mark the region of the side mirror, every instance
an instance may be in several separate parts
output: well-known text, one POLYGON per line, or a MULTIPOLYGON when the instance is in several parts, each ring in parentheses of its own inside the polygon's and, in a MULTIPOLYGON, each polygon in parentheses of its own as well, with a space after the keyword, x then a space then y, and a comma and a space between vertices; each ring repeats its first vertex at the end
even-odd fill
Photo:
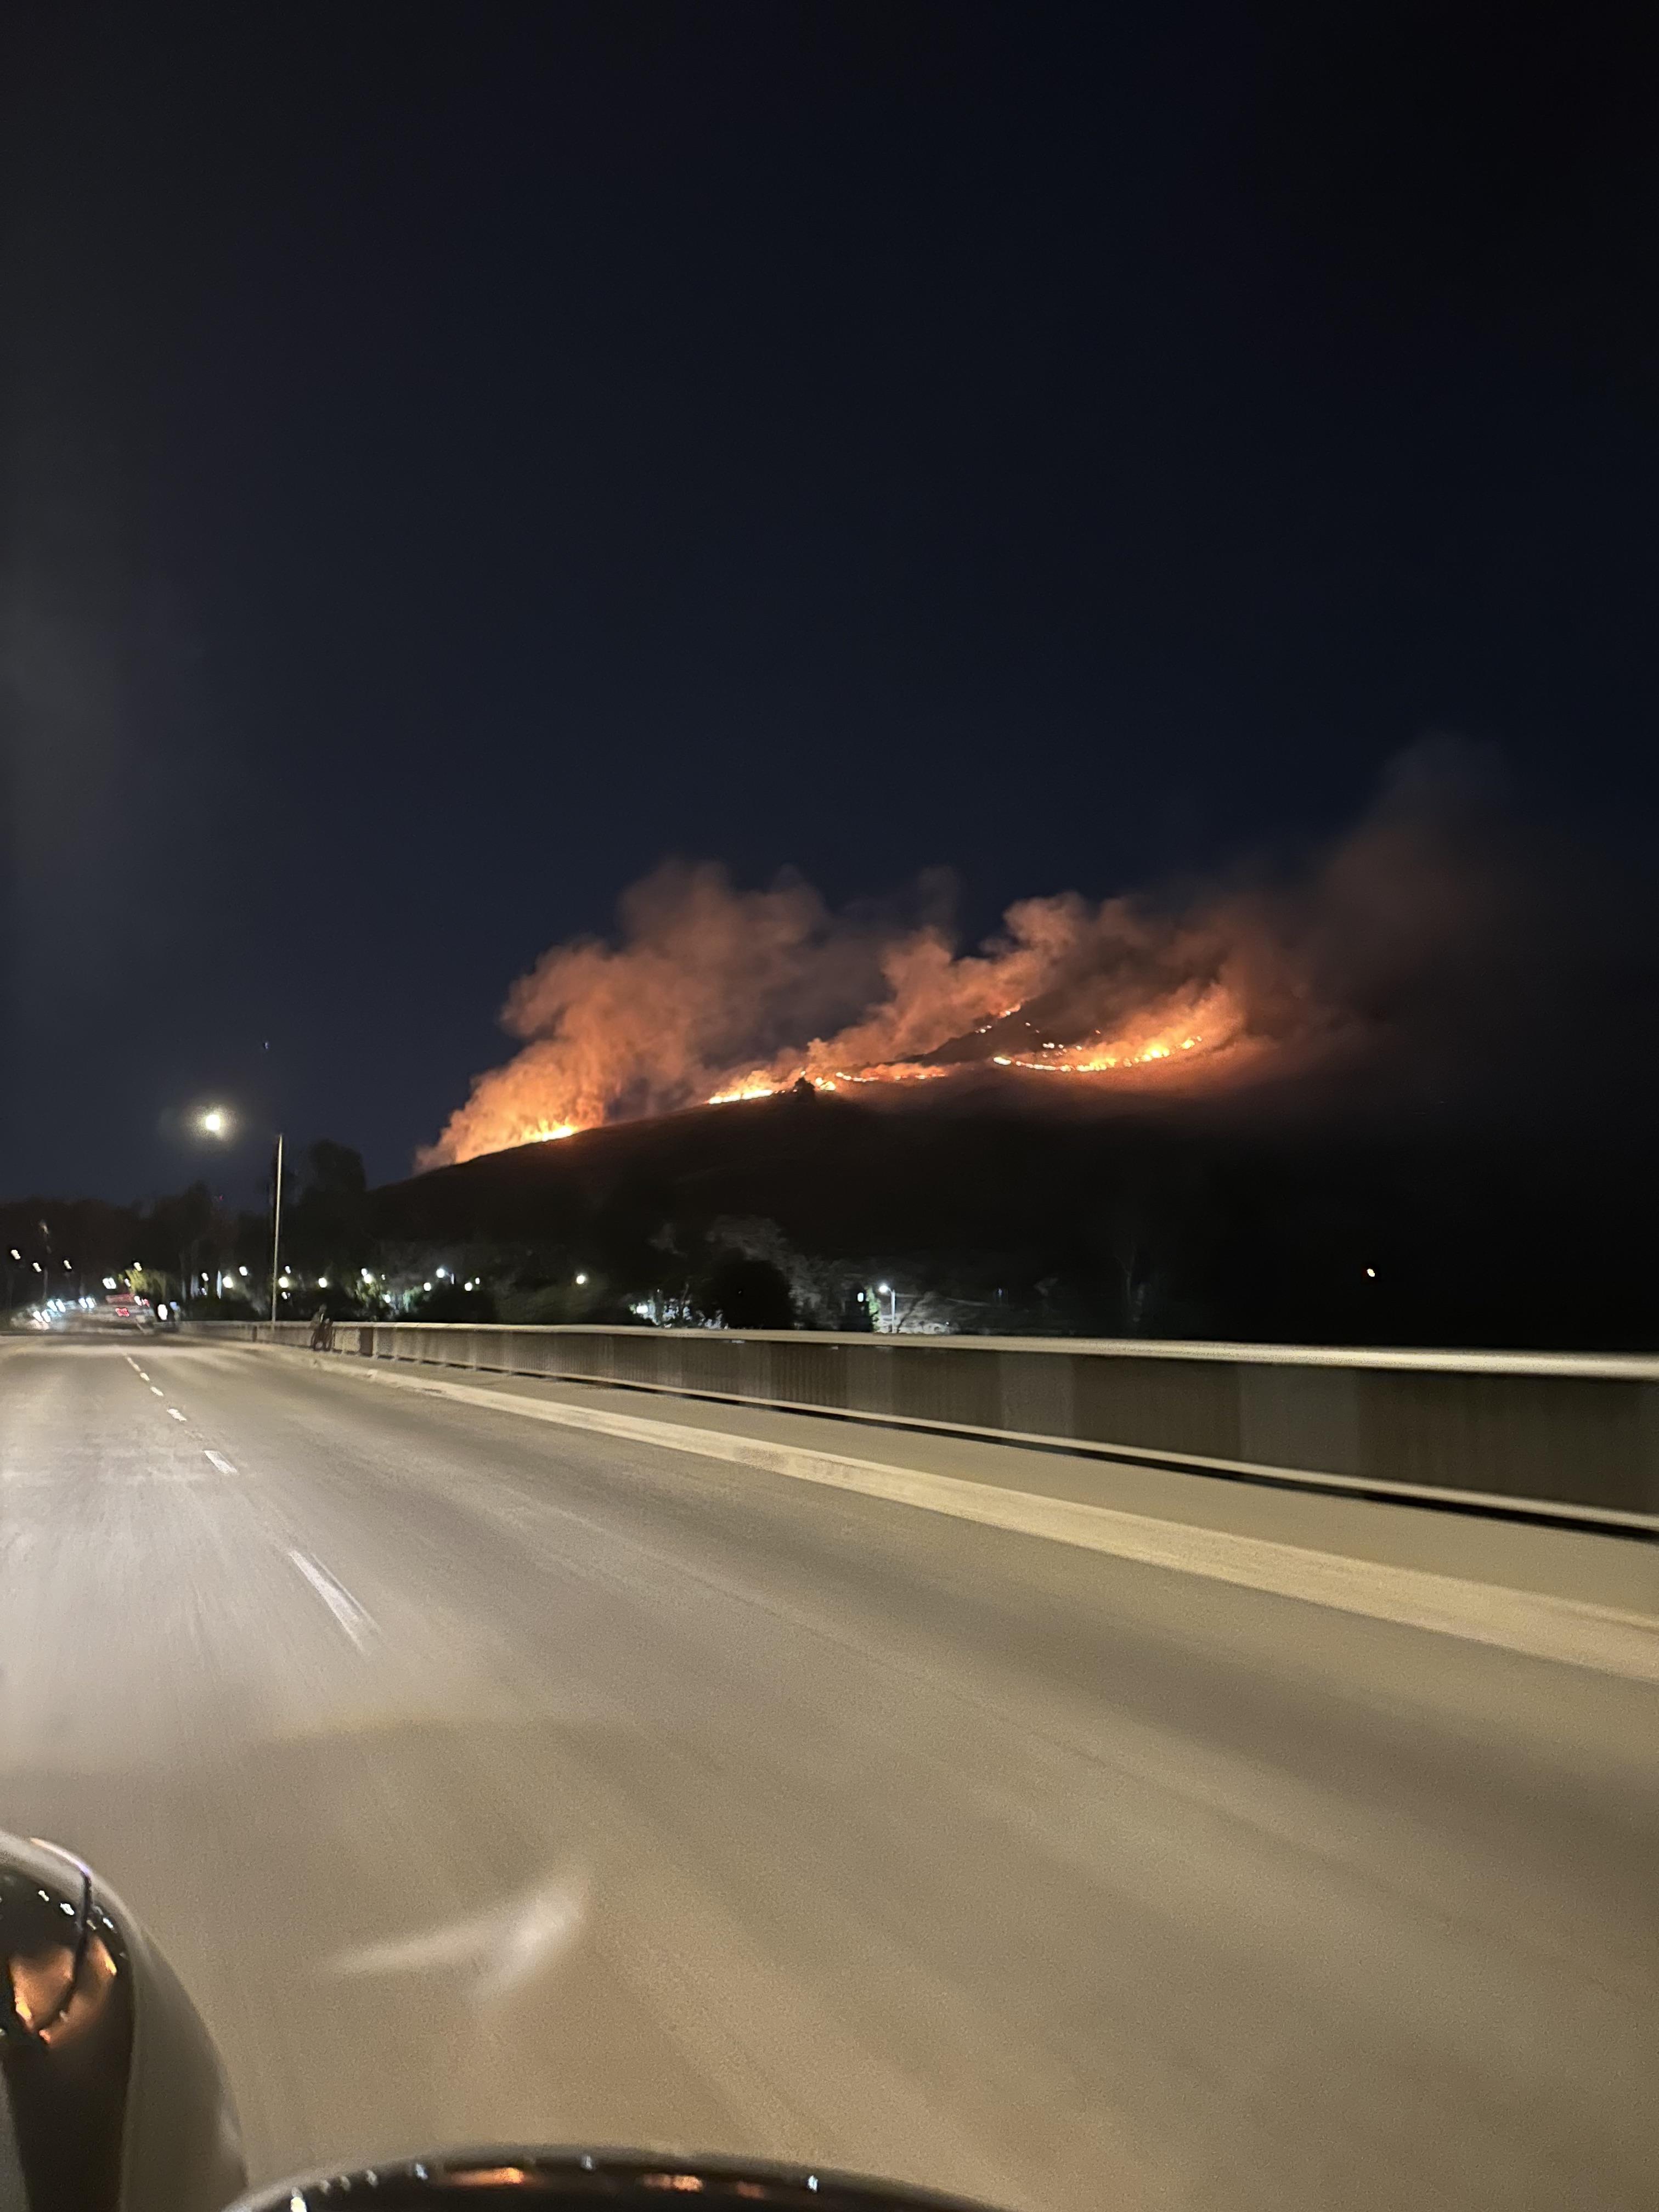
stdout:
POLYGON ((55 1847, 0 1834, 0 2203, 28 2212, 217 2212, 246 2180, 235 2114, 214 2044, 172 1969, 118 1899, 84 1866, 55 1847))
POLYGON ((377 2212, 477 2212, 492 2193, 507 2207, 533 2203, 540 2212, 589 2212, 605 2205, 618 2212, 660 2212, 665 2202, 683 2192, 702 2203, 782 2212, 980 2212, 959 2199, 811 2168, 657 2152, 500 2146, 443 2152, 346 2172, 330 2171, 295 2178, 242 2198, 230 2212, 332 2212, 341 2204, 363 2203, 377 2212))
MULTIPOLYGON (((198 2014, 165 1960, 117 1897, 84 1866, 55 1847, 0 1834, 0 2207, 6 2212, 220 2212, 246 2183, 237 2122, 217 2053, 198 2014)), ((440 2152, 346 2172, 331 2169, 243 2196, 231 2212, 334 2212, 349 2199, 383 2212, 479 2212, 480 2197, 510 2191, 514 2208, 532 2197, 542 2212, 600 2206, 659 2212, 666 2194, 684 2192, 716 2203, 790 2212, 975 2212, 960 2199, 803 2167, 655 2152, 512 2146, 440 2152)))

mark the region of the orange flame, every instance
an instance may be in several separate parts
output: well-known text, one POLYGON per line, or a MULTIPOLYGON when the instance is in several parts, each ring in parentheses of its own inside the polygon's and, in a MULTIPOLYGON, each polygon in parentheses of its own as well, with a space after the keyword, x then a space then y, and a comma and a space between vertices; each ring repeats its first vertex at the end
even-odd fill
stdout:
POLYGON ((831 915, 811 888, 793 880, 761 893, 736 892, 719 869, 665 869, 627 895, 619 943, 585 940, 553 949, 513 989, 503 1019, 524 1045, 513 1060, 482 1077, 422 1164, 457 1160, 701 1102, 721 1105, 775 1096, 803 1081, 823 1092, 939 1082, 985 1065, 1105 1084, 1177 1080, 1236 1060, 1249 1026, 1229 931, 1213 921, 1149 917, 1125 899, 1093 905, 1074 895, 1025 901, 1009 909, 1003 933, 976 951, 960 954, 936 926, 896 931, 831 915), (810 1036, 769 1059, 755 1054, 753 1039, 794 1032, 810 1036))

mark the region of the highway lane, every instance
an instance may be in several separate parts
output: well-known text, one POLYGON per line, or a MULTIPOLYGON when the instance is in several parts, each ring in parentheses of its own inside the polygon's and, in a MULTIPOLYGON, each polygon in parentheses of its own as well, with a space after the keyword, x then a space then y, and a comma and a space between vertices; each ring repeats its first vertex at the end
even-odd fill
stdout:
POLYGON ((258 2172, 426 2140, 512 2134, 678 2142, 868 2166, 1042 2212, 1091 2207, 1648 2207, 1659 2161, 1652 2063, 1659 2014, 1659 1709, 1650 1686, 852 1495, 462 1406, 240 1348, 23 1341, 0 1348, 0 1823, 57 1838, 98 1863, 172 1952, 227 2051, 258 2172))

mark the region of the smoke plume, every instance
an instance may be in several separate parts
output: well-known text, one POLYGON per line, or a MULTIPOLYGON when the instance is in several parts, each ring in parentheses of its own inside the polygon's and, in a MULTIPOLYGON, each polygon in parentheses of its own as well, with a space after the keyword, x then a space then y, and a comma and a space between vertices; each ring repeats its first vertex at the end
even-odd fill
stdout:
POLYGON ((936 880, 905 908, 836 912, 805 882, 786 876, 766 891, 737 890, 718 865, 665 865, 623 896, 615 940, 586 939, 554 947, 511 989, 501 1021, 522 1048, 481 1078, 421 1164, 427 1167, 693 1103, 763 1096, 804 1080, 824 1090, 945 1081, 978 1065, 1084 1095, 1227 1089, 1274 1071, 1395 1048, 1437 1065, 1462 1045, 1498 1035, 1541 1003, 1559 1000, 1576 956, 1549 899, 1565 871, 1519 829, 1489 761, 1462 748, 1430 745, 1401 757, 1370 814, 1348 835, 1314 854, 1237 867, 1224 878, 1094 902, 1071 891, 1017 902, 988 941, 963 951, 938 915, 936 880))

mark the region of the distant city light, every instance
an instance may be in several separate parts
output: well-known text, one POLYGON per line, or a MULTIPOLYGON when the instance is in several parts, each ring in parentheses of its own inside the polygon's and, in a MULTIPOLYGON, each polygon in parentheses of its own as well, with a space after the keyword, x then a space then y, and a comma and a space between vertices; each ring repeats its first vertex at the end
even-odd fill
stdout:
POLYGON ((1364 1271, 1367 1278, 1375 1279, 1376 1275, 1376 1269, 1372 1267, 1367 1267, 1364 1271))
POLYGON ((248 1274, 248 1269, 246 1266, 242 1266, 238 1268, 238 1274, 243 1278, 246 1278, 248 1274))
POLYGON ((225 1136, 230 1128, 230 1117, 226 1109, 216 1106, 206 1110, 200 1117, 199 1126, 206 1133, 216 1137, 225 1136))
POLYGON ((318 1279, 318 1287, 326 1289, 329 1285, 327 1278, 320 1276, 318 1279))
POLYGON ((588 1278, 586 1273, 578 1273, 574 1279, 578 1286, 582 1286, 586 1285, 588 1278))

